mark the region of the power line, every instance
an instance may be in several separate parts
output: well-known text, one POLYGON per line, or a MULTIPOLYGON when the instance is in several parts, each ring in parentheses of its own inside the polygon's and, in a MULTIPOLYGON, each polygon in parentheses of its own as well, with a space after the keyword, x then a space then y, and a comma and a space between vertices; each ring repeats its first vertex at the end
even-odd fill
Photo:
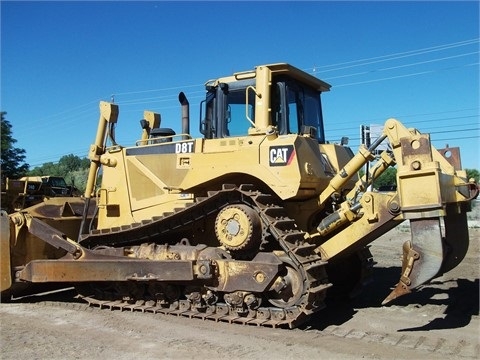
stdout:
POLYGON ((363 81, 355 82, 344 84, 335 85, 335 88, 343 87, 347 86, 358 85, 377 82, 383 81, 403 78, 408 77, 412 77, 417 76, 434 73, 443 71, 457 69, 472 66, 479 65, 478 61, 477 63, 472 63, 459 66, 454 66, 446 68, 439 69, 429 70, 413 73, 394 76, 386 77, 378 79, 367 80, 363 81))
MULTIPOLYGON (((430 139, 433 144, 433 142, 448 141, 458 140, 471 139, 480 139, 480 134, 479 136, 475 136, 457 137, 452 137, 440 139, 430 139)), ((360 141, 359 143, 352 143, 354 144, 349 143, 349 147, 353 148, 361 145, 360 141)), ((336 139, 334 140, 328 140, 328 143, 340 143, 341 139, 336 139)), ((357 141, 361 140, 361 138, 355 138, 351 137, 353 138, 349 138, 349 142, 350 141, 352 140, 357 141)))
MULTIPOLYGON (((470 118, 479 118, 479 115, 473 115, 469 116, 462 116, 442 118, 431 119, 427 120, 423 120, 415 121, 415 124, 421 123, 434 122, 440 122, 450 120, 456 120, 470 118)), ((344 128, 331 128, 328 130, 335 132, 341 131, 358 130, 359 123, 355 126, 344 128)), ((454 125, 441 125, 434 127, 429 127, 429 130, 432 129, 450 127, 467 126, 467 124, 456 124, 454 125)), ((401 122, 406 126, 408 125, 408 122, 404 121, 401 122)), ((366 121, 362 123, 366 124, 364 125, 369 125, 367 121, 366 121)), ((477 122, 475 123, 468 124, 471 125, 475 125, 479 123, 477 122)))
POLYGON ((457 137, 453 138, 435 139, 431 140, 436 142, 440 141, 448 141, 455 140, 472 139, 479 139, 480 137, 480 136, 470 136, 466 137, 457 137))
MULTIPOLYGON (((462 116, 458 116, 445 118, 439 118, 424 120, 418 120, 406 122, 402 120, 402 122, 409 123, 419 123, 459 119, 464 118, 475 117, 479 117, 478 110, 480 110, 480 107, 475 107, 473 108, 468 108, 452 110, 447 110, 439 112, 418 113, 414 114, 405 114, 401 115, 389 116, 379 118, 359 120, 355 120, 355 123, 364 124, 362 125, 376 124, 380 122, 380 124, 384 124, 387 119, 392 117, 398 119, 411 119, 411 118, 445 114, 451 113, 455 113, 469 111, 478 111, 475 115, 462 116)), ((334 121, 334 124, 337 125, 352 124, 352 119, 347 121, 341 121, 343 122, 334 121)), ((345 130, 352 129, 352 127, 342 129, 345 130)), ((326 120, 325 123, 326 124, 332 121, 326 120)))
POLYGON ((166 91, 181 89, 194 87, 203 86, 203 84, 193 84, 191 85, 177 86, 162 88, 135 91, 125 92, 114 92, 114 96, 136 94, 153 92, 166 91))
MULTIPOLYGON (((348 74, 331 77, 324 78, 324 80, 330 80, 354 76, 371 74, 373 73, 385 71, 398 69, 408 67, 421 65, 429 63, 437 62, 441 61, 450 60, 456 58, 464 57, 469 56, 475 54, 479 54, 479 50, 474 52, 472 52, 461 54, 440 58, 411 63, 383 68, 365 71, 358 73, 348 74)), ((461 67, 463 66, 458 66, 461 67)))
MULTIPOLYGON (((314 68, 315 74, 319 68, 323 72, 339 71, 351 68, 369 65, 437 52, 478 44, 480 39, 476 38, 467 40, 424 48, 363 59, 360 59, 317 67, 314 68)), ((88 109, 84 108, 97 101, 91 101, 86 103, 40 119, 32 126, 25 123, 19 123, 19 125, 25 124, 29 131, 44 128, 46 120, 54 120, 49 122, 48 126, 61 126, 68 127, 79 122, 84 120, 86 116, 98 117, 98 109, 94 108, 88 109)), ((178 101, 177 97, 172 95, 164 95, 144 97, 135 95, 148 94, 156 92, 169 91, 180 89, 192 89, 198 87, 203 87, 203 84, 189 84, 191 85, 164 87, 162 88, 122 92, 115 93, 115 96, 128 97, 116 104, 126 107, 131 107, 142 104, 162 102, 166 104, 174 101, 178 101), (127 99, 132 94, 133 98, 127 99)), ((370 75, 377 72, 387 71, 416 66, 470 56, 471 55, 478 54, 478 50, 474 52, 465 52, 461 54, 439 57, 422 61, 419 61, 371 70, 354 74, 346 74, 341 76, 337 76, 329 79, 344 78, 361 75, 370 75)), ((443 71, 467 67, 474 65, 478 65, 478 63, 471 63, 440 69, 433 69, 406 74, 394 75, 394 76, 336 85, 335 87, 342 87, 384 81, 401 78, 418 76, 443 71)), ((204 93, 204 89, 190 92, 194 97, 188 96, 193 99, 204 97, 196 94, 204 93)), ((162 106, 162 111, 179 107, 177 106, 162 106)), ((417 121, 415 123, 442 121, 437 119, 417 121)), ((122 113, 136 111, 134 110, 122 110, 122 113)), ((465 117, 457 117, 452 119, 467 118, 465 117)), ((457 111, 465 111, 463 110, 452 110, 452 112, 457 111)), ((478 110, 478 108, 472 108, 471 110, 478 110)), ((332 131, 339 131, 342 129, 336 129, 332 131)))
POLYGON ((468 129, 459 129, 452 131, 453 130, 437 131, 429 132, 429 134, 449 133, 455 132, 453 133, 468 131, 476 131, 480 130, 480 128, 470 128, 468 129))
POLYGON ((376 63, 394 60, 407 57, 419 55, 432 52, 445 50, 457 47, 475 44, 480 42, 480 38, 477 38, 441 45, 403 52, 396 53, 369 58, 353 60, 350 61, 327 65, 317 66, 310 68, 305 69, 305 71, 311 71, 316 72, 317 69, 332 67, 332 69, 325 70, 320 72, 344 70, 344 69, 376 63))
MULTIPOLYGON (((325 80, 348 77, 367 74, 400 68, 409 67, 427 63, 442 61, 455 58, 462 57, 480 53, 477 51, 474 52, 466 53, 447 57, 439 58, 418 62, 400 65, 392 67, 376 69, 371 70, 359 73, 349 74, 329 78, 325 78, 325 80)), ((415 76, 428 73, 465 67, 466 66, 478 65, 478 63, 471 63, 453 67, 414 73, 372 80, 370 82, 389 80, 401 77, 406 77, 415 76)), ((174 87, 153 89, 136 91, 119 93, 116 93, 115 96, 122 95, 139 94, 143 93, 158 92, 169 90, 203 86, 203 84, 199 84, 197 85, 176 86, 174 87)), ((175 102, 177 98, 175 95, 165 95, 165 96, 142 98, 135 98, 135 99, 118 102, 118 104, 140 104, 147 100, 155 100, 156 98, 164 100, 170 99, 175 102)), ((335 85, 337 87, 347 86, 366 83, 365 82, 356 83, 335 85)), ((203 93, 203 91, 195 91, 190 94, 203 93)))
MULTIPOLYGON (((445 50, 458 47, 479 43, 479 39, 477 38, 442 45, 386 55, 365 59, 354 60, 346 62, 321 66, 316 68, 331 67, 328 71, 341 70, 355 66, 360 66, 378 62, 403 58, 411 56, 445 50), (357 64, 348 67, 342 66, 348 64, 357 64)), ((81 112, 76 111, 90 105, 96 101, 91 101, 86 103, 43 118, 39 119, 34 126, 21 123, 15 125, 21 128, 28 126, 28 130, 33 130, 40 129, 44 127, 45 120, 50 120, 48 125, 64 125, 68 123, 73 123, 84 118, 81 114, 94 113, 94 108, 87 109, 81 112), (65 115, 69 115, 53 122, 51 120, 65 115)), ((442 69, 431 70, 381 78, 336 85, 335 88, 390 80, 423 75, 440 71, 455 69, 467 66, 478 65, 478 63, 474 63, 442 69)), ((461 54, 448 57, 439 58, 381 69, 375 69, 368 71, 359 73, 349 74, 333 77, 328 79, 342 78, 407 67, 415 66, 424 63, 428 63, 479 53, 475 52, 461 54)), ((162 101, 166 102, 170 99, 176 102, 176 96, 166 96, 137 98, 129 100, 120 101, 118 104, 124 106, 137 105, 162 101)), ((197 87, 203 86, 203 84, 189 84, 191 85, 176 86, 153 89, 124 92, 117 92, 114 96, 120 96, 141 94, 197 87)), ((203 91, 196 91, 192 93, 200 93, 203 91)))
MULTIPOLYGON (((422 64, 430 63, 462 57, 479 53, 479 51, 471 52, 447 57, 439 58, 418 62, 400 65, 392 67, 369 70, 364 72, 342 75, 334 77, 324 78, 324 80, 329 80, 339 78, 343 78, 361 75, 365 75, 395 69, 416 66, 422 64)), ((413 73, 375 79, 358 82, 343 84, 339 84, 335 85, 335 88, 362 84, 383 81, 400 78, 416 76, 443 71, 478 65, 478 63, 470 63, 457 66, 453 66, 445 68, 429 70, 413 73)), ((167 95, 165 96, 142 98, 138 98, 119 102, 118 104, 129 105, 148 103, 148 100, 162 99, 158 101, 176 101, 176 96, 172 95, 167 95)), ((183 87, 174 87, 170 88, 163 88, 131 92, 122 94, 135 94, 149 92, 161 91, 171 89, 178 89, 183 87)), ((195 91, 190 94, 201 93, 205 93, 202 91, 195 91)), ((195 96, 193 97, 189 96, 189 98, 199 98, 202 96, 195 96)), ((187 85, 191 87, 199 86, 201 85, 187 85)))

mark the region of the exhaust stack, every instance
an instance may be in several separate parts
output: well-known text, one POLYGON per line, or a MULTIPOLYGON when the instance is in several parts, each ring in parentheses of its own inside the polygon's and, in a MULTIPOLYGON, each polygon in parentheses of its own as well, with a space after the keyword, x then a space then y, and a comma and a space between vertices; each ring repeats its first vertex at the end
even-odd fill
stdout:
POLYGON ((179 101, 182 106, 182 111, 181 109, 182 115, 182 133, 185 134, 190 134, 190 129, 189 108, 189 103, 184 93, 180 92, 178 98, 179 96, 179 101))

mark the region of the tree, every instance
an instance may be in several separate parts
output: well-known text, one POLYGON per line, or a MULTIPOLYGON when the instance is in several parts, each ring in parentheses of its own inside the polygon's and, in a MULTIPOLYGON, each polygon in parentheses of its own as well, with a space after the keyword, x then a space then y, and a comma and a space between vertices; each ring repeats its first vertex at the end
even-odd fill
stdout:
POLYGON ((28 172, 29 177, 30 176, 63 176, 62 172, 58 165, 58 164, 52 162, 48 162, 36 167, 32 170, 28 172))
POLYGON ((76 155, 70 154, 61 157, 58 163, 59 167, 67 174, 71 172, 76 171, 80 169, 89 168, 90 163, 89 159, 85 158, 82 159, 76 155))
POLYGON ((396 184, 396 175, 397 169, 394 167, 389 167, 376 179, 374 181, 374 188, 378 189, 379 188, 383 186, 395 186, 396 184))
POLYGON ((89 168, 83 168, 71 172, 67 175, 64 177, 67 184, 75 186, 79 191, 83 193, 85 191, 89 172, 89 168))
POLYGON ((31 176, 59 176, 64 178, 68 185, 73 185, 81 191, 85 190, 90 164, 90 160, 86 158, 81 158, 73 154, 69 154, 61 157, 57 163, 49 162, 45 163, 38 167, 36 167, 27 174, 31 176))
POLYGON ((480 182, 480 174, 479 170, 475 169, 467 169, 469 168, 465 169, 467 174, 467 179, 474 178, 477 184, 480 182))
POLYGON ((1 112, 1 158, 0 163, 1 167, 2 177, 6 177, 15 179, 24 176, 29 169, 29 165, 25 163, 26 153, 24 149, 14 147, 14 144, 18 141, 12 137, 12 126, 9 121, 5 119, 6 112, 1 112))

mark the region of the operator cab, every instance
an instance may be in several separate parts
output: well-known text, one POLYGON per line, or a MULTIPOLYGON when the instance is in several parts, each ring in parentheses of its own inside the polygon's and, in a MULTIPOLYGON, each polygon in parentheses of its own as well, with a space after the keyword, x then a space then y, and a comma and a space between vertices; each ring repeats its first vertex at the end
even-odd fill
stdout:
POLYGON ((201 114, 200 131, 207 139, 216 138, 235 137, 267 133, 274 131, 280 135, 295 134, 307 136, 314 138, 320 143, 325 143, 324 129, 320 96, 321 92, 329 90, 329 85, 303 72, 301 77, 296 75, 301 71, 285 64, 260 67, 268 72, 272 81, 262 86, 262 79, 266 74, 258 74, 258 67, 255 72, 240 73, 233 76, 206 83, 207 95, 201 106, 201 114), (278 67, 283 65, 283 71, 278 71, 278 67), (268 107, 263 109, 257 109, 257 107, 268 107))

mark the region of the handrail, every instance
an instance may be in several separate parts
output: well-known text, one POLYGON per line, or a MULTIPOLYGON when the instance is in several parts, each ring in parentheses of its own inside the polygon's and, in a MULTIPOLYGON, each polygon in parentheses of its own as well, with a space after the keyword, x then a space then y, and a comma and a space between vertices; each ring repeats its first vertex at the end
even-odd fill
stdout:
POLYGON ((248 104, 249 106, 248 100, 249 98, 248 93, 249 89, 253 90, 253 91, 257 97, 261 98, 261 94, 257 93, 256 89, 251 85, 248 85, 246 89, 246 101, 245 112, 246 118, 252 125, 255 129, 259 129, 258 128, 254 122, 249 116, 248 111, 248 104))
POLYGON ((144 145, 150 145, 167 144, 173 142, 174 137, 175 138, 181 138, 180 140, 176 140, 176 143, 177 142, 194 139, 191 135, 186 133, 181 133, 183 134, 179 134, 164 136, 155 137, 144 140, 138 140, 135 142, 135 146, 144 145), (158 141, 163 139, 163 142, 158 141))

